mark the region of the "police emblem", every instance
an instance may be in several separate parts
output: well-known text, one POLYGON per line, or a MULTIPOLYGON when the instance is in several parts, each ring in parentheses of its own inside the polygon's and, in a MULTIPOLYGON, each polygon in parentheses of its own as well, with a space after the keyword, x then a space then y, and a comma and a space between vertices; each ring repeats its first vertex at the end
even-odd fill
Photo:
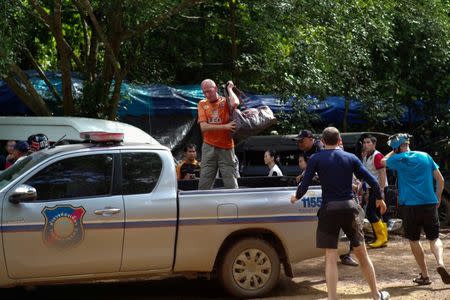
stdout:
POLYGON ((44 207, 42 213, 45 218, 45 226, 43 234, 43 240, 46 245, 51 247, 64 248, 74 247, 80 243, 84 238, 83 217, 86 211, 83 207, 74 207, 70 205, 59 205, 61 206, 48 207, 44 207))

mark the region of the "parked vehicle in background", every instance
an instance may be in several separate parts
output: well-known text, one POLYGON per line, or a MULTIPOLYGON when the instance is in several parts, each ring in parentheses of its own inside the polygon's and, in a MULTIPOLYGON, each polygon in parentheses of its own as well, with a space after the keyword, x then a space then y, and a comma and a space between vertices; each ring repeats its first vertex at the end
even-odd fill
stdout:
MULTIPOLYGON (((240 143, 234 148, 240 162, 240 172, 242 177, 251 176, 266 176, 268 172, 267 166, 265 166, 263 158, 265 151, 269 149, 276 150, 280 158, 279 166, 284 175, 292 176, 296 176, 300 174, 300 170, 298 166, 298 155, 300 152, 296 142, 292 139, 297 135, 270 135, 266 136, 253 136, 240 143)), ((376 132, 354 132, 350 133, 341 133, 345 151, 353 153, 360 157, 362 146, 362 141, 368 133, 376 137, 378 141, 377 146, 380 152, 386 154, 390 151, 386 143, 389 136, 388 134, 376 132)), ((321 138, 317 134, 315 138, 321 138)))
MULTIPOLYGON (((280 157, 279 166, 285 176, 297 176, 300 172, 298 165, 297 159, 300 152, 295 141, 291 140, 296 135, 271 135, 267 136, 257 136, 251 137, 240 143, 236 146, 235 151, 239 159, 241 176, 245 177, 252 176, 267 176, 268 169, 263 160, 264 151, 268 149, 273 149, 277 151, 280 157)), ((442 204, 439 210, 440 221, 445 225, 450 225, 450 215, 449 211, 450 205, 450 140, 446 138, 430 144, 417 148, 418 151, 424 151, 431 155, 436 162, 440 167, 445 180, 445 184, 442 204)), ((354 132, 350 133, 341 133, 345 151, 352 152, 360 158, 362 146, 362 140, 369 134, 377 137, 377 149, 385 155, 392 150, 387 145, 389 134, 374 132, 354 132)), ((390 195, 387 200, 388 210, 388 216, 397 217, 396 209, 395 176, 392 172, 388 172, 388 177, 391 191, 385 194, 390 195)), ((318 134, 315 138, 319 138, 318 134)))

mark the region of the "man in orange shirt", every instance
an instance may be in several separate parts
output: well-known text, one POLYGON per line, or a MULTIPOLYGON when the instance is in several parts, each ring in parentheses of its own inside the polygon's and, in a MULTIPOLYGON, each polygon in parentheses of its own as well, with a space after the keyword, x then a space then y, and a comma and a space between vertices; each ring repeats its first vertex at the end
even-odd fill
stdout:
MULTIPOLYGON (((234 143, 232 135, 236 128, 236 123, 230 119, 231 113, 225 98, 219 95, 217 86, 213 80, 206 79, 201 83, 201 87, 206 99, 200 101, 198 105, 198 121, 203 137, 202 155, 201 159, 202 163, 201 173, 200 171, 199 190, 212 189, 218 169, 220 171, 225 188, 232 189, 238 188, 237 178, 238 174, 236 166, 237 162, 237 158, 234 151, 234 143)), ((233 91, 234 84, 230 80, 226 86, 229 96, 230 103, 233 108, 239 106, 239 100, 233 91)))

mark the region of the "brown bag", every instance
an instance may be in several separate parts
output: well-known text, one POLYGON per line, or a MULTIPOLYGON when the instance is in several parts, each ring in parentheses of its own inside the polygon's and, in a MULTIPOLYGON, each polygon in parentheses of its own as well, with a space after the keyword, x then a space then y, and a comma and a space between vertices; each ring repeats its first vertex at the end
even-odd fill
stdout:
POLYGON ((224 94, 226 98, 229 109, 231 113, 231 120, 234 120, 236 123, 236 130, 232 137, 238 140, 243 140, 251 136, 256 135, 276 123, 277 121, 271 109, 267 105, 263 105, 256 108, 247 108, 244 102, 241 97, 246 95, 241 91, 235 87, 234 87, 242 108, 242 110, 236 108, 232 108, 226 86, 224 88, 224 94))

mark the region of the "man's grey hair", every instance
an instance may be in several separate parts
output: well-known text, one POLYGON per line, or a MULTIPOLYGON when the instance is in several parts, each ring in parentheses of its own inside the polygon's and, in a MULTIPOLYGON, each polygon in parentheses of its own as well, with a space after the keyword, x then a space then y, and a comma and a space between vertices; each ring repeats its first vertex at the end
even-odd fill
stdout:
POLYGON ((201 86, 202 89, 206 87, 216 87, 216 83, 212 80, 210 79, 206 79, 202 81, 201 86))

